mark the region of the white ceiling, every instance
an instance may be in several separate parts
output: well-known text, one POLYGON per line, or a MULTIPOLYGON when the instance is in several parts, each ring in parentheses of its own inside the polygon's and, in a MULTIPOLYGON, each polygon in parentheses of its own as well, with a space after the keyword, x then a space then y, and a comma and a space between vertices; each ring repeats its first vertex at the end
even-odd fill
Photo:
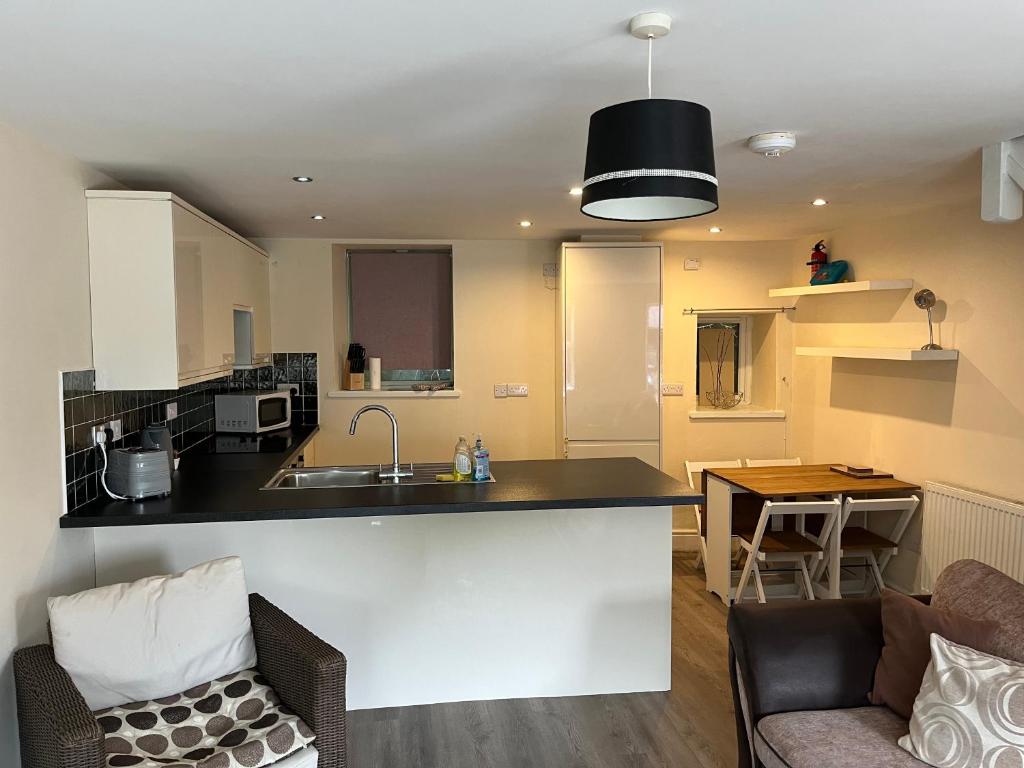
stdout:
POLYGON ((387 3, 316 0, 214 0, 177 2, 4 0, 0 7, 0 117, 137 188, 170 189, 250 236, 497 238, 554 236, 645 228, 586 219, 566 192, 582 175, 589 114, 603 105, 645 96, 646 45, 625 33, 627 18, 643 10, 666 10, 676 19, 672 35, 655 45, 655 96, 701 101, 712 110, 721 190, 719 213, 671 225, 643 225, 671 237, 705 237, 712 222, 724 228, 721 238, 783 238, 862 219, 977 196, 978 147, 1024 133, 1024 4, 1019 0, 856 0, 698 0, 647 5, 637 0, 439 0, 387 3), (795 130, 797 151, 774 162, 750 154, 742 144, 750 134, 769 130, 795 130), (299 185, 288 180, 295 174, 312 174, 315 184, 299 185), (807 205, 817 195, 833 202, 822 210, 807 205), (536 222, 527 232, 517 226, 524 217, 536 222))

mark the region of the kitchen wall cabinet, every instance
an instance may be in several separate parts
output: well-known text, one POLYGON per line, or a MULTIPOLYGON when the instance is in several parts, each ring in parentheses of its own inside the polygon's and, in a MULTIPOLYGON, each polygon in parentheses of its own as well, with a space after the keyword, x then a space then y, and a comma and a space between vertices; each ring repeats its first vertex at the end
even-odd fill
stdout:
POLYGON ((269 260, 266 253, 237 234, 168 192, 87 191, 94 362, 97 389, 169 389, 226 375, 234 366, 234 309, 252 311, 255 361, 270 362, 269 260))

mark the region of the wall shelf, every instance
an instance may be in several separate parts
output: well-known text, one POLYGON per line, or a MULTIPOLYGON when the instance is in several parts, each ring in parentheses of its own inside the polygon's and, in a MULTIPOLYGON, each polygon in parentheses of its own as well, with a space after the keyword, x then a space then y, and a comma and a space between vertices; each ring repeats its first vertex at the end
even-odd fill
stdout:
POLYGON ((749 406, 741 406, 731 409, 716 409, 709 407, 698 408, 690 411, 688 415, 690 420, 717 420, 730 419, 751 420, 768 419, 779 420, 787 418, 783 410, 749 406))
POLYGON ((773 298, 796 296, 861 292, 872 291, 910 289, 913 285, 913 279, 891 279, 889 280, 866 280, 851 282, 843 282, 830 285, 821 285, 815 286, 809 285, 770 289, 768 295, 773 298))
POLYGON ((857 347, 804 347, 798 346, 795 350, 797 356, 809 356, 818 357, 913 361, 945 361, 958 360, 959 350, 925 350, 913 348, 857 347))

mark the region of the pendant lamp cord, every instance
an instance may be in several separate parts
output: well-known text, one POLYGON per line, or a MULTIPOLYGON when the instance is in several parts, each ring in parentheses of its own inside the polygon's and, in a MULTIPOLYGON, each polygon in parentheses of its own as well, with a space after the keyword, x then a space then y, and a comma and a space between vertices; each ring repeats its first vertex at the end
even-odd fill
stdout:
POLYGON ((652 66, 653 48, 654 36, 649 34, 648 39, 649 44, 648 61, 647 81, 648 91, 648 98, 652 99, 652 66))

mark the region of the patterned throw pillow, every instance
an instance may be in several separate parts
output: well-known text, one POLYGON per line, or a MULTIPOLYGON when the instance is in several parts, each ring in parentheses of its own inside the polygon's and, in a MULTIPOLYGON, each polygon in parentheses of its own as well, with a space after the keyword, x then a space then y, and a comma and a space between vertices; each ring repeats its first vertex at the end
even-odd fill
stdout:
POLYGON ((930 636, 932 658, 914 705, 909 734, 899 739, 900 746, 922 761, 938 768, 1015 768, 1024 765, 1024 666, 947 641, 936 633, 930 636))
POLYGON ((222 677, 177 694, 152 701, 131 703, 94 712, 105 735, 106 765, 111 768, 259 768, 273 763, 312 742, 316 736, 297 715, 282 704, 265 679, 254 668, 222 677))

